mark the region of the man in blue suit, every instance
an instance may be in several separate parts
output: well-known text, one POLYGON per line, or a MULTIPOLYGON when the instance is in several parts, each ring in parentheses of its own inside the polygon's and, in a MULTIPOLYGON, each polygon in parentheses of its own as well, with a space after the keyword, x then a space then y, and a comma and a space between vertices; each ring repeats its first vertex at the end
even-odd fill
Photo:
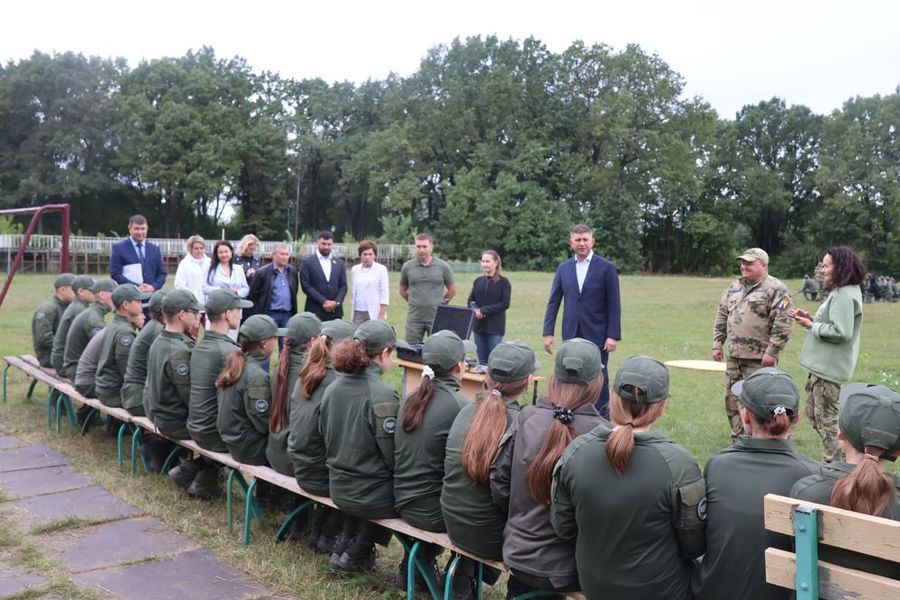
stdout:
POLYGON ((119 284, 131 283, 137 286, 141 292, 150 293, 163 288, 167 275, 167 270, 162 260, 160 248, 151 242, 147 241, 148 225, 146 218, 141 215, 134 215, 130 217, 128 225, 129 237, 113 245, 110 258, 110 276, 119 284))
POLYGON ((548 353, 552 353, 556 320, 561 301, 565 300, 562 327, 562 341, 577 337, 593 341, 601 350, 604 375, 604 385, 596 406, 601 415, 607 416, 609 392, 607 366, 609 353, 614 351, 621 336, 621 315, 618 274, 613 263, 591 252, 594 242, 591 228, 580 223, 571 229, 570 245, 576 256, 559 265, 553 280, 543 325, 544 347, 548 353))
POLYGON ((317 238, 317 251, 313 254, 302 259, 300 267, 300 285, 306 296, 306 300, 304 310, 316 314, 322 322, 343 317, 342 303, 347 293, 347 280, 343 259, 335 257, 332 253, 334 237, 331 231, 322 231, 317 238))

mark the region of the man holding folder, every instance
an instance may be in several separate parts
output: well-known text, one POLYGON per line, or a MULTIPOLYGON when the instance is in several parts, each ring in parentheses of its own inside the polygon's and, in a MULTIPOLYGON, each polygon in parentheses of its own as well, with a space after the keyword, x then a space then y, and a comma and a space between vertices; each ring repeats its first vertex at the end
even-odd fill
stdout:
POLYGON ((163 288, 167 275, 167 271, 162 259, 159 247, 146 239, 148 231, 148 224, 146 218, 141 215, 134 215, 130 217, 128 225, 129 237, 113 245, 110 260, 110 277, 120 284, 132 283, 137 286, 142 293, 150 293, 163 288))

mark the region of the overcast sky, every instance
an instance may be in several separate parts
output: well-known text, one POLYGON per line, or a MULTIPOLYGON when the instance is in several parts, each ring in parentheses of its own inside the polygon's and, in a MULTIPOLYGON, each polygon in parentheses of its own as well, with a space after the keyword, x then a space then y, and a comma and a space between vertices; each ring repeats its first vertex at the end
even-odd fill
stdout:
POLYGON ((553 52, 561 52, 575 40, 608 44, 619 50, 631 42, 659 55, 687 80, 686 95, 704 97, 723 117, 732 118, 742 106, 779 96, 791 104, 804 104, 818 113, 829 113, 851 97, 893 93, 900 84, 900 1, 766 0, 731 2, 727 0, 599 2, 566 0, 534 1, 481 0, 429 1, 385 0, 312 2, 161 0, 150 2, 91 0, 81 3, 46 0, 39 2, 17 2, 4 4, 0 56, 3 64, 30 56, 35 49, 46 53, 72 51, 90 55, 125 57, 133 68, 142 59, 184 55, 187 50, 211 45, 219 57, 243 56, 256 71, 271 70, 296 79, 320 77, 328 81, 380 79, 392 71, 406 77, 415 71, 428 48, 463 36, 496 34, 503 39, 537 37, 553 52))

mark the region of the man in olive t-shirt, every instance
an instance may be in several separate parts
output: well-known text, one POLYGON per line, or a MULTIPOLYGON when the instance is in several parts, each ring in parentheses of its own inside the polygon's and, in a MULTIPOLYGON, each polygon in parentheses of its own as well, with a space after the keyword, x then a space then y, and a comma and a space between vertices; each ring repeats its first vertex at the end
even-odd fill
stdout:
POLYGON ((457 292, 457 288, 452 271, 446 262, 432 256, 433 248, 433 239, 430 234, 421 233, 416 236, 415 243, 417 257, 405 263, 401 270, 399 293, 409 304, 406 325, 406 340, 411 343, 421 342, 425 332, 429 332, 438 306, 450 302, 457 292))

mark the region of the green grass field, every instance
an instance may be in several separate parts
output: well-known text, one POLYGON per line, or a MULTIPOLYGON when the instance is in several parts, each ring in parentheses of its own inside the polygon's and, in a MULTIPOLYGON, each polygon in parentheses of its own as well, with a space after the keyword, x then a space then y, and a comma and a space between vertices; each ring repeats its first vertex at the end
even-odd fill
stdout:
MULTIPOLYGON (((254 541, 248 549, 241 546, 236 537, 225 535, 223 502, 206 504, 190 501, 165 478, 144 476, 135 480, 114 470, 115 444, 98 430, 83 438, 66 429, 62 437, 47 433, 40 387, 33 401, 25 402, 26 379, 11 369, 10 403, 0 406, 0 424, 8 433, 51 446, 71 457, 75 467, 97 478, 108 488, 153 515, 193 536, 196 540, 280 592, 307 598, 403 598, 403 594, 390 588, 389 581, 399 556, 396 543, 378 560, 379 570, 371 575, 343 579, 328 572, 323 558, 295 545, 276 545, 270 540, 277 524, 271 518, 254 530, 254 541)), ((713 317, 718 300, 729 279, 720 278, 628 276, 621 279, 623 314, 623 339, 610 361, 611 375, 622 360, 633 354, 648 354, 660 360, 709 358, 713 317)), ((658 426, 673 439, 688 448, 701 464, 731 441, 724 411, 722 373, 671 369, 671 397, 666 415, 658 426)), ((860 357, 853 379, 900 388, 900 369, 896 349, 900 331, 900 304, 875 303, 866 305, 860 357)), ((551 273, 507 273, 513 287, 506 339, 522 339, 534 348, 544 366, 539 374, 549 375, 553 359, 542 351, 541 328, 551 273)), ((52 293, 53 276, 19 275, 0 310, 0 354, 31 354, 30 321, 36 306, 52 293)), ((798 328, 781 358, 780 367, 793 375, 802 389, 806 374, 797 362, 805 331, 798 328)), ((793 436, 801 451, 813 457, 820 457, 820 439, 802 419, 793 436)), ((390 273, 393 291, 388 316, 402 337, 407 307, 396 292, 398 273, 390 273)), ((458 276, 459 294, 454 305, 464 305, 475 274, 458 276)), ((395 367, 387 379, 399 387, 401 373, 395 367)), ((799 280, 786 281, 792 292, 801 288, 799 280)), ((814 311, 814 305, 801 299, 796 304, 814 311)), ((503 594, 495 590, 486 597, 499 599, 503 594)))

